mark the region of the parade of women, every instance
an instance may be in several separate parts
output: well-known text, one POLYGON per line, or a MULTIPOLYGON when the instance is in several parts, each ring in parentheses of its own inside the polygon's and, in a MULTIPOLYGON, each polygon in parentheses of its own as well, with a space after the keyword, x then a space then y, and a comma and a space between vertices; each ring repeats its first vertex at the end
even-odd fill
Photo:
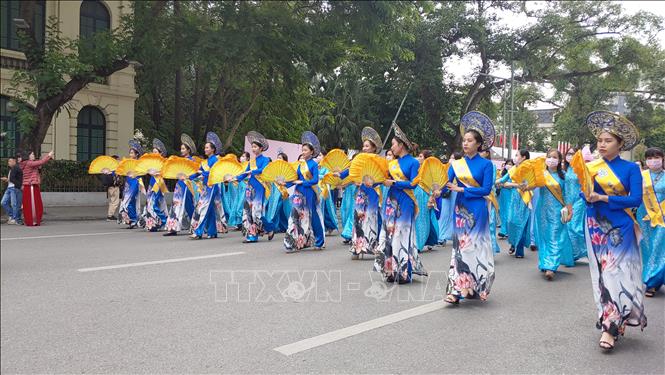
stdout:
MULTIPOLYGON (((500 252, 498 241, 507 240, 510 254, 517 261, 534 255, 545 282, 554 280, 562 267, 574 267, 579 259, 588 258, 596 316, 587 317, 600 330, 599 347, 606 352, 612 350, 630 326, 643 330, 648 324, 643 298, 656 296, 665 282, 665 175, 663 150, 653 147, 645 151, 645 169, 621 156, 642 141, 636 127, 623 116, 599 110, 588 114, 585 125, 596 139, 594 154, 582 145, 565 150, 549 149, 543 156, 531 158, 529 150, 517 150, 513 158, 495 164, 490 154, 497 135, 491 118, 474 110, 460 119, 460 152, 441 159, 418 147, 395 122, 385 140, 373 127, 364 127, 360 138, 346 150, 323 150, 317 135, 309 131, 302 133, 297 161, 280 152, 275 160, 265 155, 272 143, 255 130, 245 134, 250 148, 243 155, 224 154, 220 136, 210 131, 200 149, 188 134, 182 134, 178 155, 168 155, 164 143, 158 139, 145 146, 135 139, 129 140, 129 154, 119 159, 101 155, 90 164, 89 173, 119 178, 123 185, 117 223, 131 230, 161 232, 163 236, 187 236, 193 240, 233 241, 225 238, 229 231, 239 230, 247 247, 279 238, 285 255, 297 262, 297 253, 325 251, 332 240, 349 248, 349 262, 373 258, 371 269, 392 285, 423 282, 431 269, 449 269, 444 302, 461 307, 472 300, 487 301, 492 295, 494 280, 502 277, 501 266, 495 264, 494 255, 500 252), (449 265, 429 263, 427 257, 434 246, 452 245, 449 265), (167 200, 168 185, 173 186, 172 198, 167 200)), ((39 199, 31 192, 23 210, 39 199)), ((32 221, 34 209, 24 216, 32 221)))

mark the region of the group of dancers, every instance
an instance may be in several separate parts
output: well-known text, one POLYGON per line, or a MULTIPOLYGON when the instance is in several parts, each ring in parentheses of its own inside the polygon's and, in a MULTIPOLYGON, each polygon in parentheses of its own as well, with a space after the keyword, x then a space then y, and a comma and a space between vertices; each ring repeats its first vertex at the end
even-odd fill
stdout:
MULTIPOLYGON (((316 135, 308 131, 301 136, 302 153, 293 166, 295 173, 291 179, 268 180, 262 176, 272 164, 289 161, 282 153, 275 162, 263 154, 270 144, 259 132, 248 133, 251 154, 221 156, 222 144, 215 132, 207 133, 203 159, 196 159, 196 144, 184 133, 181 138, 180 157, 197 163, 198 170, 190 175, 179 174, 170 210, 166 211, 166 183, 158 170, 151 171, 147 188, 139 175, 126 174, 119 220, 130 228, 144 227, 151 232, 163 230, 168 237, 187 230, 192 239, 215 238, 233 228, 241 229, 246 243, 254 243, 264 236, 271 241, 277 232, 284 232, 283 247, 288 254, 306 249, 325 250, 326 234, 338 229, 353 258, 374 256, 374 270, 381 272, 387 282, 410 283, 414 276, 427 276, 420 255, 435 245, 453 241, 445 302, 457 305, 464 299, 488 300, 495 277, 494 254, 499 252, 497 238, 508 238, 511 255, 522 259, 528 246, 538 251, 538 266, 547 280, 553 280, 560 265, 571 267, 583 256, 589 259, 594 296, 598 310, 597 325, 602 331, 599 347, 610 351, 626 326, 646 327, 643 296, 653 296, 665 281, 665 185, 662 149, 647 149, 645 172, 635 163, 621 159, 620 152, 632 149, 639 141, 638 131, 630 121, 614 113, 598 111, 587 116, 586 124, 597 139, 598 158, 594 160, 579 150, 571 149, 565 155, 550 149, 544 158, 531 159, 528 151, 521 151, 500 174, 488 154, 495 139, 494 125, 486 115, 476 111, 465 114, 461 120, 463 153, 441 163, 446 170, 442 185, 423 186, 427 165, 436 163, 427 151, 419 151, 397 124, 393 124, 394 135, 389 148, 384 154, 382 138, 369 126, 362 131, 362 150, 345 169, 329 170, 316 135), (242 172, 215 183, 208 183, 215 164, 227 161, 242 165, 242 172), (385 178, 349 178, 360 173, 353 167, 365 161, 364 168, 380 168, 385 178), (342 196, 340 223, 333 197, 336 190, 342 196), (146 207, 139 213, 140 194, 146 194, 146 207)), ((139 142, 129 141, 129 159, 139 159, 144 152, 139 142)), ((166 158, 166 148, 162 142, 154 139, 152 152, 166 158)))

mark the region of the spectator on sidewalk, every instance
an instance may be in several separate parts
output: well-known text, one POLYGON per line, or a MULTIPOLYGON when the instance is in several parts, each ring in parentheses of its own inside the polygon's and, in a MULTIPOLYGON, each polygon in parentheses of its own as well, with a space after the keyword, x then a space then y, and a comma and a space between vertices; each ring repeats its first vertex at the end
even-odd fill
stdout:
POLYGON ((43 207, 40 189, 40 171, 43 165, 53 158, 54 152, 51 151, 39 160, 36 160, 35 152, 29 152, 27 156, 28 160, 24 160, 19 164, 23 172, 23 195, 22 204, 23 202, 24 224, 27 226, 40 226, 43 213, 43 207))
MULTIPOLYGON (((117 221, 116 213, 118 210, 120 203, 120 198, 121 192, 120 187, 122 183, 120 176, 116 175, 115 172, 109 172, 109 173, 98 175, 107 193, 108 205, 107 217, 107 221, 117 221)), ((117 160, 119 159, 119 155, 113 155, 112 157, 117 160)))
POLYGON ((9 216, 8 224, 22 224, 21 216, 22 194, 22 190, 21 192, 23 173, 18 164, 20 157, 10 157, 8 160, 9 172, 7 177, 1 177, 1 181, 9 183, 2 197, 1 204, 9 216))

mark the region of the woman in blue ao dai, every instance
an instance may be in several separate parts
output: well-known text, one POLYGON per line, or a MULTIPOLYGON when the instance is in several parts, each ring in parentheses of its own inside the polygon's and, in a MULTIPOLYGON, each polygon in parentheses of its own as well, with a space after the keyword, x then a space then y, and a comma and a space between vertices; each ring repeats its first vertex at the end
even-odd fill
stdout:
MULTIPOLYGON (((483 138, 478 130, 470 129, 465 132, 463 139, 464 158, 453 161, 448 171, 449 182, 445 189, 457 192, 454 211, 453 246, 449 270, 446 302, 456 304, 463 298, 479 298, 484 301, 488 298, 495 276, 492 242, 490 237, 489 216, 490 202, 485 198, 490 195, 494 183, 492 162, 479 156, 479 151, 483 146, 483 138)), ((491 136, 485 133, 485 137, 491 136)))
POLYGON ((646 285, 646 297, 653 297, 665 282, 665 172, 663 168, 665 153, 659 148, 648 148, 645 154, 647 170, 643 171, 643 202, 637 212, 637 216, 643 235, 641 242, 643 265, 643 280, 646 285))
POLYGON ((575 266, 566 226, 571 216, 571 207, 567 206, 564 199, 565 191, 565 176, 562 170, 561 161, 561 154, 556 150, 549 150, 546 159, 546 169, 542 172, 545 177, 546 186, 539 188, 540 192, 535 205, 535 222, 536 244, 539 250, 539 269, 544 272, 547 280, 552 280, 558 267, 562 264, 568 267, 575 266))
POLYGON ((636 163, 624 160, 620 156, 621 150, 630 150, 637 142, 638 136, 637 129, 626 119, 613 113, 598 111, 590 114, 587 118, 587 125, 597 139, 597 149, 602 157, 585 165, 593 179, 593 189, 587 197, 587 247, 593 292, 597 308, 597 328, 602 330, 599 346, 606 350, 612 350, 619 335, 623 335, 626 325, 644 328, 647 323, 643 302, 644 292, 644 284, 642 280, 642 262, 635 219, 629 209, 639 206, 642 201, 642 174, 636 163))

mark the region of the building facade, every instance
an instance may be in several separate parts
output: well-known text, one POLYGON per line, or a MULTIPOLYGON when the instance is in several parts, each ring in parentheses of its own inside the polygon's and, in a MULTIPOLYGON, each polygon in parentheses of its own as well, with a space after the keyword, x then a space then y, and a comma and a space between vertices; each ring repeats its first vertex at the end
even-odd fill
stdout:
MULTIPOLYGON (((134 129, 134 104, 138 96, 134 84, 135 73, 132 66, 112 74, 104 83, 92 83, 76 94, 72 100, 55 116, 42 145, 42 152, 54 150, 56 158, 83 161, 90 160, 99 155, 127 154, 127 140, 133 137, 134 129)), ((98 31, 113 29, 119 26, 122 16, 132 11, 131 2, 127 0, 42 1, 37 1, 38 10, 35 19, 28 22, 40 36, 36 38, 45 38, 45 23, 52 17, 57 18, 62 36, 73 39, 88 36, 98 31)), ((2 0, 0 25, 1 37, 0 64, 0 123, 3 136, 0 157, 16 154, 21 135, 11 100, 11 80, 15 71, 26 67, 25 56, 19 49, 19 41, 16 34, 15 18, 20 18, 21 0, 2 0)))

